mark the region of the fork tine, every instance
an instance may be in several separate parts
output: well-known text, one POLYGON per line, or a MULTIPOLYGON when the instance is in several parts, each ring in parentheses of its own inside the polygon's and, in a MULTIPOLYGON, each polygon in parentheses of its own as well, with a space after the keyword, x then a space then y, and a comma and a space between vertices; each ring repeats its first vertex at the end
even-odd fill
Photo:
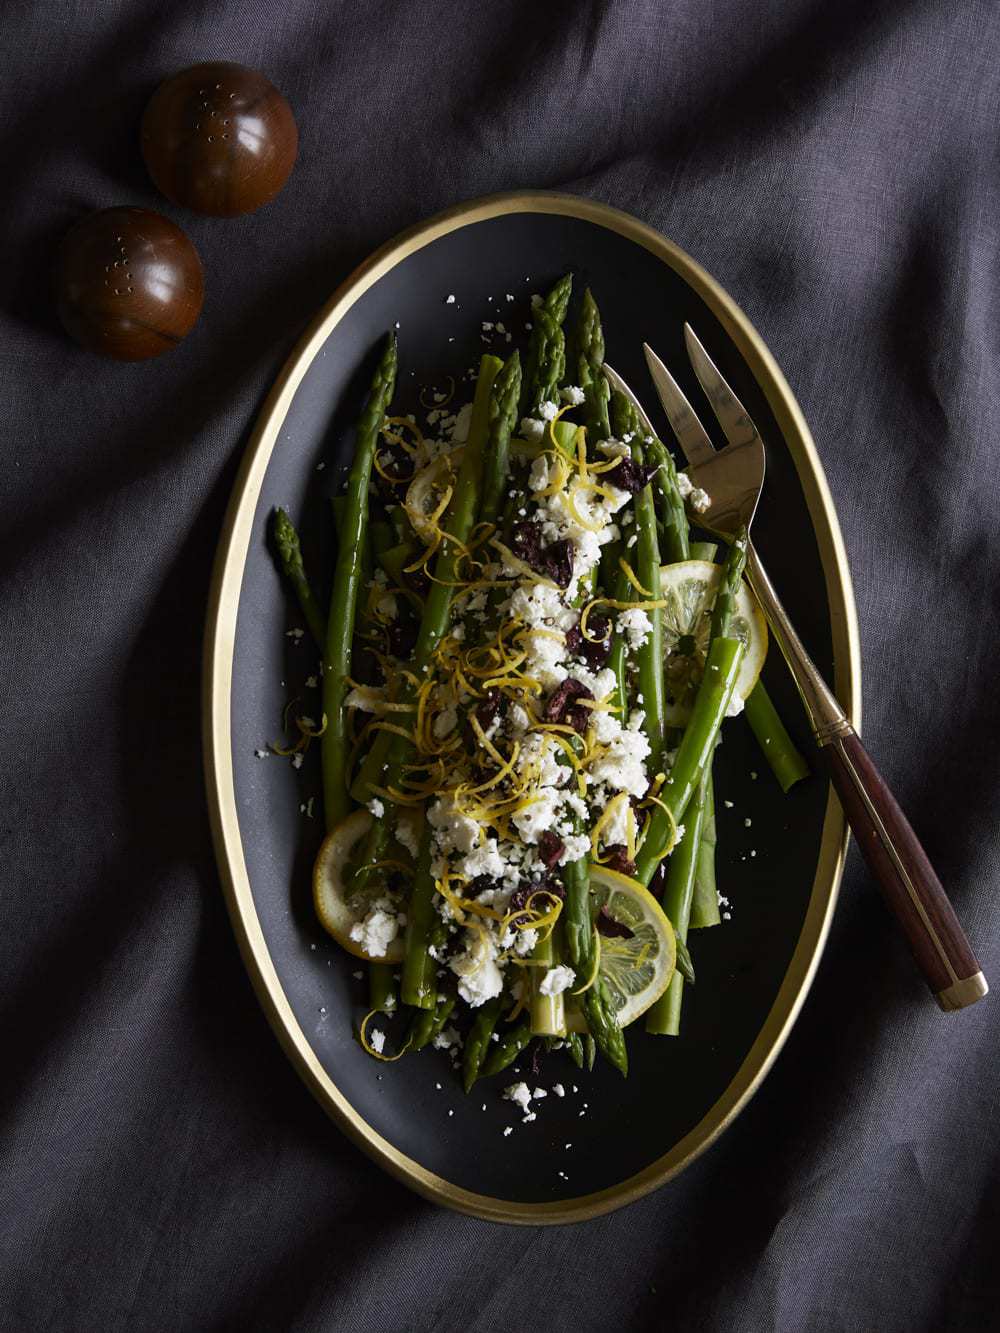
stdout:
POLYGON ((719 371, 689 324, 685 323, 684 328, 685 339, 691 364, 727 439, 730 444, 744 444, 758 437, 758 432, 751 418, 742 404, 719 371))
POLYGON ((687 462, 691 465, 706 461, 715 454, 714 447, 690 403, 664 364, 648 344, 644 343, 643 348, 649 370, 665 413, 687 462))

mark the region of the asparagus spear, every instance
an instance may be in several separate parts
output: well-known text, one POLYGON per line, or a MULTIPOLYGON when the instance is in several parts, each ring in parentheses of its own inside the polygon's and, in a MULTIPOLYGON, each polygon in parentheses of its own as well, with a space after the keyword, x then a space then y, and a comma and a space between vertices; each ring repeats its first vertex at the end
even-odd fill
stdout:
POLYGON ((493 1043, 489 1056, 482 1066, 482 1075, 487 1076, 495 1075, 511 1065, 533 1038, 528 1020, 523 1020, 513 1028, 506 1032, 498 1043, 493 1043))
POLYGON ((593 1036, 588 1033, 583 1038, 583 1046, 584 1056, 588 1072, 593 1070, 596 1058, 596 1044, 593 1036))
POLYGON ((576 1066, 581 1069, 583 1068, 584 1058, 584 1046, 581 1034, 575 1032, 569 1034, 566 1040, 570 1056, 576 1066))
MULTIPOLYGON (((569 960, 578 976, 586 974, 590 967, 593 929, 590 908, 589 878, 588 859, 584 857, 563 867, 563 881, 565 892, 564 906, 561 918, 564 922, 569 960)), ((582 821, 574 820, 574 833, 579 833, 582 821)))
MULTIPOLYGON (((461 553, 456 543, 464 543, 474 523, 482 482, 484 446, 487 432, 489 398, 493 382, 503 365, 496 357, 487 355, 482 358, 476 389, 469 434, 451 501, 442 526, 455 541, 444 539, 435 563, 434 578, 425 601, 414 656, 412 674, 418 678, 428 669, 434 653, 448 629, 450 609, 461 553)), ((404 767, 410 757, 413 746, 403 737, 394 734, 387 749, 379 786, 397 786, 404 767)), ((373 824, 366 838, 356 875, 365 876, 372 863, 382 858, 390 833, 387 820, 373 824)), ((401 702, 413 702, 417 693, 411 683, 402 694, 401 702)))
POLYGON ((624 1035, 616 1020, 605 984, 598 979, 583 996, 583 1007, 590 1033, 601 1052, 623 1075, 627 1075, 628 1061, 624 1035))
POLYGON ((565 341, 562 328, 544 307, 535 312, 533 336, 536 329, 540 333, 533 371, 533 377, 528 387, 528 414, 534 416, 538 414, 543 403, 555 400, 556 392, 565 372, 565 341))
POLYGON ((787 793, 795 783, 809 775, 809 768, 793 741, 776 710, 761 680, 759 679, 745 702, 745 716, 759 744, 783 791, 787 793))
MULTIPOLYGON (((665 749, 665 715, 663 626, 661 608, 654 608, 648 612, 651 629, 646 641, 636 653, 640 693, 643 699, 644 729, 650 747, 649 770, 654 775, 662 771, 665 749)), ((637 573, 640 583, 657 599, 659 595, 660 557, 652 488, 648 484, 634 499, 634 520, 637 537, 636 552, 637 573)), ((635 436, 640 425, 633 403, 623 393, 615 392, 611 400, 612 412, 616 433, 635 436)), ((632 443, 632 455, 640 465, 644 457, 641 445, 632 443)), ((615 473, 613 469, 608 475, 613 483, 615 473)))
POLYGON ((456 1002, 454 995, 445 995, 439 999, 436 1007, 427 1009, 418 1009, 415 1013, 410 1027, 407 1046, 410 1052, 416 1052, 424 1048, 442 1028, 454 1009, 456 1002))
POLYGON ((516 423, 522 376, 519 352, 515 351, 495 379, 490 394, 488 413, 488 437, 485 454, 482 500, 479 517, 480 521, 495 523, 501 507, 500 502, 508 481, 510 437, 516 423))
POLYGON ((746 530, 732 542, 717 595, 712 622, 712 637, 702 680, 669 777, 660 794, 662 805, 654 808, 636 864, 636 878, 648 885, 664 849, 668 844, 675 827, 680 824, 692 795, 700 785, 705 768, 711 761, 718 733, 732 697, 744 649, 742 641, 728 636, 729 621, 746 558, 746 530))
POLYGON ((369 963, 369 1006, 371 1010, 388 1013, 395 1008, 396 1000, 393 966, 388 963, 369 963))
MULTIPOLYGON (((711 770, 707 767, 698 790, 687 807, 684 818, 684 834, 670 857, 663 900, 663 907, 673 926, 679 942, 686 942, 690 919, 705 810, 705 796, 711 770)), ((678 1035, 683 989, 683 976, 676 970, 668 989, 650 1010, 646 1020, 646 1032, 659 1035, 678 1035)))
POLYGON ((292 586, 307 624, 321 652, 323 651, 326 634, 326 622, 318 602, 311 589, 304 567, 298 534, 286 511, 279 507, 274 511, 273 534, 280 569, 292 586))
MULTIPOLYGON (((646 640, 637 651, 638 680, 643 702, 645 733, 650 745, 649 771, 655 775, 661 772, 664 764, 665 738, 664 654, 662 608, 654 606, 647 613, 651 628, 646 640)), ((659 599, 660 559, 651 485, 647 485, 634 499, 634 519, 637 536, 637 573, 640 583, 659 599)), ((642 451, 633 449, 637 462, 642 462, 642 451)))
POLYGON ((545 308, 555 321, 560 325, 564 323, 572 291, 573 281, 572 274, 568 273, 557 281, 547 294, 544 301, 545 308))
POLYGON ((526 357, 519 415, 535 415, 543 402, 551 400, 562 379, 565 368, 565 338, 562 327, 572 285, 572 275, 567 275, 559 280, 547 295, 543 304, 533 312, 533 325, 526 357))
POLYGON ((717 843, 714 791, 714 781, 711 763, 706 768, 703 803, 704 812, 696 866, 694 890, 689 926, 692 930, 706 928, 720 924, 715 867, 716 841, 717 843))
POLYGON ((532 951, 531 958, 537 966, 530 968, 531 980, 530 1024, 533 1035, 562 1036, 566 1033, 565 1014, 565 1002, 563 994, 547 995, 541 993, 540 986, 548 970, 556 966, 559 962, 556 932, 551 930, 546 937, 540 940, 532 951))
POLYGON ((403 1002, 416 1008, 433 1008, 437 1000, 436 977, 436 964, 427 947, 429 934, 436 914, 434 910, 435 879, 431 871, 431 827, 426 821, 423 825, 412 888, 407 910, 406 949, 401 977, 401 990, 403 1002))
POLYGON ((500 1016, 503 1000, 502 995, 484 1003, 477 1011, 463 1049, 463 1086, 466 1093, 470 1091, 480 1074, 491 1039, 500 1016))
POLYGON ((644 444, 649 464, 659 465, 652 483, 655 489, 658 515, 662 536, 661 550, 666 563, 675 563, 692 558, 689 543, 689 528, 685 505, 678 487, 676 466, 669 451, 655 435, 644 444))
POLYGON ((588 287, 584 292, 579 315, 572 340, 579 385, 584 393, 584 409, 585 421, 590 441, 610 438, 609 408, 610 387, 602 371, 605 351, 605 344, 599 309, 588 287))
POLYGON ((341 528, 330 609, 325 638, 323 687, 323 708, 328 721, 322 740, 322 752, 325 820, 328 831, 344 819, 352 807, 347 787, 346 717, 343 706, 350 668, 351 649, 368 517, 368 489, 378 434, 394 389, 397 363, 396 337, 388 335, 358 426, 354 459, 348 481, 347 502, 341 528))

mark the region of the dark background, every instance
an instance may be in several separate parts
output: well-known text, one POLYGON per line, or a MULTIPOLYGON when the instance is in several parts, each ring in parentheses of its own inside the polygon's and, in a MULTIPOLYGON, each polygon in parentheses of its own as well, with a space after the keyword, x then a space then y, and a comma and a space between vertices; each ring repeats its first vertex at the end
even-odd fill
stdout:
POLYGON ((704 1330, 976 1330, 997 1327, 1000 1208, 996 997, 958 1016, 937 1013, 854 855, 826 955, 799 1024, 763 1089, 733 1129, 677 1182, 624 1212, 571 1229, 509 1230, 441 1212, 383 1176, 335 1131, 286 1063, 255 1002, 231 937, 211 853, 200 770, 199 687, 201 633, 212 557, 234 470, 263 395, 302 326, 355 262, 398 229, 465 196, 526 185, 587 193, 638 214, 690 251, 733 293, 770 345, 805 410, 824 459, 852 563, 865 653, 865 734, 950 888, 988 975, 997 981, 998 595, 998 152, 1000 21, 992 3, 883 2, 457 3, 118 4, 5 4, 0 45, 2 477, 0 787, 1 1319, 4 1329, 590 1329, 671 1325, 704 1330), (198 219, 162 202, 145 179, 136 144, 141 107, 163 75, 207 57, 260 65, 290 97, 301 128, 301 159, 285 192, 258 215, 235 221, 198 219), (195 333, 159 363, 120 366, 80 353, 56 329, 47 284, 53 244, 80 212, 119 202, 160 208, 187 228, 205 261, 209 295, 195 333))

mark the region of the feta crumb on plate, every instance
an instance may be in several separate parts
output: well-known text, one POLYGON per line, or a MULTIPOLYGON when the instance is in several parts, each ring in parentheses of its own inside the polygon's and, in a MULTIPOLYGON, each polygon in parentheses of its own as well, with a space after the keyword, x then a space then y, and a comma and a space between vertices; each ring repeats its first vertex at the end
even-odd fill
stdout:
POLYGON ((564 965, 560 965, 548 970, 539 985, 539 994, 547 996, 554 996, 562 993, 575 981, 575 973, 573 969, 564 965))

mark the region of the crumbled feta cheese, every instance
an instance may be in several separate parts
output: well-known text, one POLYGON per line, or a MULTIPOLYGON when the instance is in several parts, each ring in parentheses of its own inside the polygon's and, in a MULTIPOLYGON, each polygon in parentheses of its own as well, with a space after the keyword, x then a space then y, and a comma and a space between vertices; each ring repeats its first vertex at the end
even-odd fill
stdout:
POLYGON ((575 981, 575 973, 573 969, 564 965, 560 965, 547 971, 539 985, 539 994, 547 996, 553 996, 561 994, 575 981))
POLYGON ((527 1116, 531 1099, 531 1092, 526 1083, 522 1081, 508 1086, 503 1093, 503 1098, 516 1104, 527 1116))
POLYGON ((387 910, 388 905, 381 899, 368 913, 363 921, 357 922, 350 929, 350 939, 359 944, 365 953, 373 957, 382 957, 386 954, 388 946, 396 937, 399 931, 399 919, 391 910, 387 910))
POLYGON ((269 750, 257 748, 254 752, 255 756, 259 759, 266 759, 269 755, 269 750))
POLYGON ((619 633, 627 636, 629 647, 634 650, 643 646, 647 641, 652 630, 652 624, 646 611, 636 608, 620 612, 617 618, 617 625, 619 633))
POLYGON ((377 1029, 373 1029, 368 1035, 368 1041, 373 1050, 379 1055, 383 1052, 385 1044, 385 1033, 377 1029))
POLYGON ((452 1026, 448 1026, 434 1036, 432 1042, 432 1046, 437 1049, 449 1049, 457 1044, 460 1044, 461 1040, 458 1030, 452 1026))
POLYGON ((641 729, 644 714, 637 710, 631 714, 627 728, 619 730, 610 741, 605 752, 598 755, 589 767, 588 775, 592 784, 605 783, 616 792, 627 792, 638 797, 644 796, 649 783, 644 764, 650 753, 649 743, 641 729))
POLYGON ((539 415, 542 420, 546 422, 553 420, 557 415, 559 411, 558 404, 547 399, 539 405, 539 415))
POLYGON ((375 819, 381 819, 385 812, 385 807, 383 801, 374 796, 367 804, 368 809, 375 819))
POLYGON ((449 966, 459 979, 458 986, 459 995, 472 1007, 477 1007, 500 994, 503 988, 503 974, 496 960, 497 948, 494 938, 489 934, 466 930, 467 943, 464 951, 449 961, 449 966))
POLYGON ((450 305, 455 303, 456 299, 454 294, 449 294, 446 298, 445 303, 450 305))
POLYGON ((531 954, 537 943, 539 932, 533 928, 526 928, 515 932, 517 937, 514 943, 514 951, 518 956, 525 957, 531 954))
POLYGON ((572 406, 576 406, 584 403, 585 395, 583 389, 578 386, 566 386, 561 391, 561 397, 563 401, 572 406))
POLYGON ((534 418, 526 417, 520 421, 520 432, 523 438, 530 443, 539 441, 543 434, 545 427, 544 422, 534 418))
POLYGON ((573 863, 585 857, 589 852, 591 847, 590 838, 585 834, 569 835, 564 838, 564 849, 559 860, 559 866, 573 863))
POLYGON ((560 793, 552 788, 539 788, 529 803, 514 813, 512 819, 522 840, 529 845, 536 844, 542 832, 551 827, 555 821, 561 800, 560 793))
POLYGON ((440 798, 429 807, 427 817, 429 822, 437 835, 437 840, 442 852, 456 851, 464 853, 470 852, 479 842, 480 828, 478 823, 456 809, 452 799, 440 798))
POLYGON ((490 878, 501 878, 508 867, 499 852, 496 838, 488 837, 485 841, 461 859, 458 872, 472 880, 479 876, 486 876, 490 878))
POLYGON ((568 673, 564 664, 567 650, 563 636, 555 637, 550 631, 534 629, 525 633, 520 642, 527 654, 525 668, 526 674, 538 680, 544 689, 552 690, 566 679, 568 673))
POLYGON ((565 1096, 565 1088, 560 1082, 553 1085, 552 1090, 556 1096, 561 1098, 565 1096))

